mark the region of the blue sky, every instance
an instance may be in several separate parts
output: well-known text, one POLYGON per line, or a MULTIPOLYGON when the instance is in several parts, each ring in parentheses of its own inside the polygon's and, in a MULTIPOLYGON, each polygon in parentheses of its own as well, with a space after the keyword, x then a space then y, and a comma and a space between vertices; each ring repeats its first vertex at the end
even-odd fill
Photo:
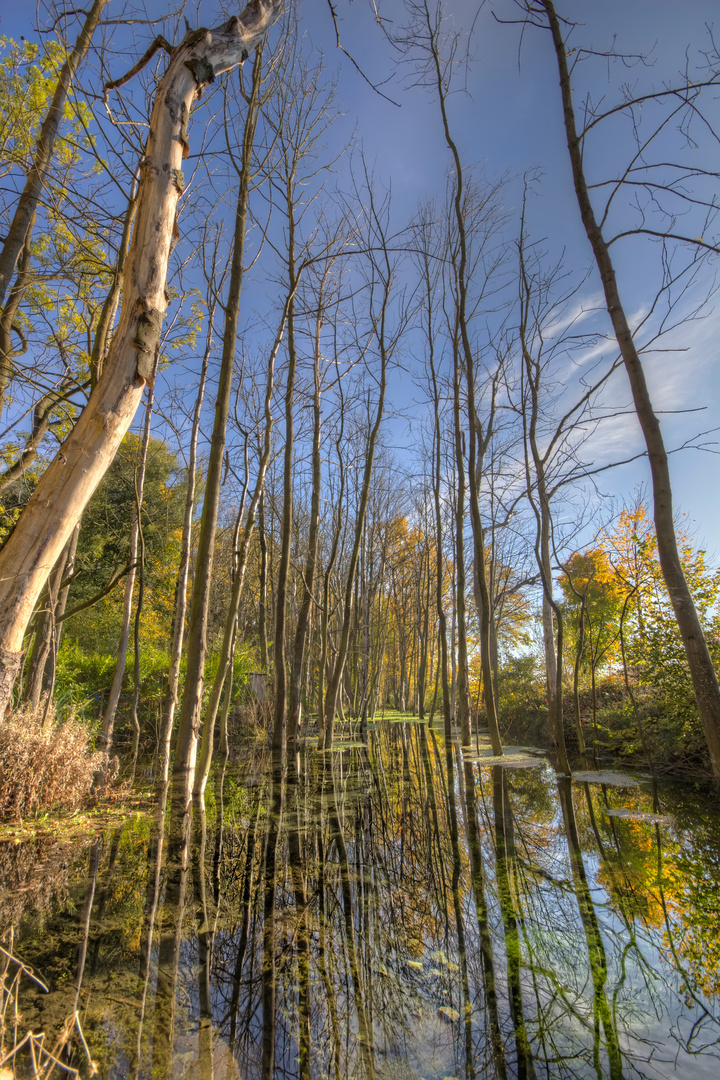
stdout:
MULTIPOLYGON (((519 209, 523 174, 532 170, 539 176, 529 210, 534 238, 544 240, 550 257, 581 282, 591 262, 575 203, 565 145, 555 66, 548 35, 528 28, 520 48, 520 26, 500 24, 493 16, 514 19, 519 11, 511 0, 482 5, 468 2, 449 4, 455 29, 465 34, 474 21, 465 91, 452 98, 452 123, 465 163, 483 169, 490 179, 509 177, 503 198, 509 213, 519 209)), ((342 39, 369 79, 377 83, 400 107, 380 97, 335 50, 333 29, 326 0, 300 2, 300 30, 326 59, 328 72, 339 71, 337 99, 344 116, 334 133, 340 144, 363 149, 380 182, 392 187, 395 219, 410 217, 419 201, 444 189, 448 165, 436 104, 412 80, 374 22, 371 6, 361 0, 337 3, 342 39)), ((618 86, 659 86, 682 67, 687 46, 696 49, 706 43, 706 29, 717 17, 717 0, 690 0, 682 6, 669 0, 604 0, 570 0, 560 11, 578 23, 577 40, 601 50, 609 49, 616 34, 616 48, 626 53, 650 54, 654 66, 587 63, 578 74, 578 91, 617 100, 618 86)), ((657 410, 701 409, 705 412, 662 417, 668 448, 679 445, 695 431, 711 428, 717 415, 720 314, 710 305, 702 319, 680 327, 664 342, 665 351, 648 362, 648 375, 657 410)), ((672 468, 677 508, 696 523, 699 540, 713 552, 720 550, 720 511, 716 497, 718 457, 691 449, 672 456, 672 468)), ((657 246, 627 240, 614 250, 619 278, 629 315, 639 320, 647 309, 657 277, 657 246)), ((635 417, 623 416, 608 424, 592 445, 597 464, 638 452, 641 446, 635 417)), ((590 173, 611 172, 628 148, 621 124, 598 136, 587 157, 590 173)), ((33 37, 34 5, 4 3, 1 12, 0 34, 33 37)), ((580 295, 583 328, 607 330, 606 318, 600 310, 598 280, 591 275, 580 295)), ((650 475, 644 462, 604 474, 603 489, 624 496, 650 475)), ((185 7, 191 25, 213 25, 221 16, 221 5, 209 0, 185 7)), ((720 146, 709 138, 692 159, 720 172, 720 146)), ((379 3, 379 12, 396 26, 406 20, 401 2, 379 3)), ((622 373, 610 385, 613 404, 630 400, 622 373)), ((148 0, 145 10, 154 16, 166 11, 169 4, 148 0)), ((109 9, 112 18, 128 13, 130 5, 114 0, 109 9)), ((135 28, 137 42, 150 39, 152 29, 141 26, 135 28)), ((716 130, 720 130, 720 104, 716 96, 713 105, 716 130)), ((395 401, 400 411, 413 412, 412 401, 395 401)))

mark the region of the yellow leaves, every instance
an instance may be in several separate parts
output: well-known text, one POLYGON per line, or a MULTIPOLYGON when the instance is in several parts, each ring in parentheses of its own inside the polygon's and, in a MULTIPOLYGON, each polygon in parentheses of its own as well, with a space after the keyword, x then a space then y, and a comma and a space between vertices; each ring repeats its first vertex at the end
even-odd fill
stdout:
MULTIPOLYGON (((27 41, 16 43, 12 38, 0 37, 0 52, 4 53, 0 63, 0 145, 3 149, 0 175, 15 170, 26 170, 34 153, 40 127, 50 105, 60 70, 66 58, 65 49, 57 42, 47 41, 42 54, 36 44, 27 41)), ((56 147, 56 161, 59 165, 67 167, 79 159, 77 146, 87 142, 86 128, 92 119, 91 110, 78 101, 68 100, 64 112, 64 123, 70 128, 71 138, 60 138, 56 147)))

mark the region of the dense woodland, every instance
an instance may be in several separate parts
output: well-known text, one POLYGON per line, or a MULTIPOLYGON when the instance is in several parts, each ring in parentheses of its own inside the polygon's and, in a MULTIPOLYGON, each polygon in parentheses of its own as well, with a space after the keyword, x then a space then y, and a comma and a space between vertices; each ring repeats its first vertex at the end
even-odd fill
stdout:
MULTIPOLYGON (((673 509, 668 451, 645 371, 681 326, 709 318, 716 298, 719 54, 710 32, 682 53, 672 80, 614 46, 603 52, 547 0, 497 4, 497 15, 557 72, 557 97, 545 104, 562 122, 574 195, 565 212, 583 225, 585 263, 569 270, 537 223, 544 181, 531 170, 511 184, 466 156, 454 104, 471 57, 443 6, 410 0, 376 16, 378 45, 402 72, 403 93, 431 100, 441 136, 428 153, 446 159, 446 187, 412 208, 395 206, 390 177, 365 157, 337 103, 335 80, 303 31, 304 5, 258 0, 225 23, 219 5, 205 4, 212 32, 156 10, 139 22, 107 0, 95 0, 82 12, 49 2, 40 13, 41 32, 18 42, 4 37, 0 57, 0 405, 2 409, 0 541, 0 693, 7 763, 21 734, 45 739, 65 726, 134 775, 139 756, 154 755, 182 801, 204 791, 213 759, 242 737, 266 738, 278 753, 312 738, 321 749, 391 711, 431 719, 469 744, 486 728, 495 754, 517 739, 553 746, 562 773, 571 753, 605 753, 720 779, 719 573, 673 509), (614 419, 635 412, 643 435, 639 487, 614 487, 614 460, 598 452, 614 419), (647 272, 629 286, 622 251, 641 246, 647 272), (603 299, 590 321, 582 316, 588 288, 603 299), (612 158, 594 149, 597 138, 612 140, 612 158)), ((341 61, 339 79, 362 69, 363 57, 341 61)))

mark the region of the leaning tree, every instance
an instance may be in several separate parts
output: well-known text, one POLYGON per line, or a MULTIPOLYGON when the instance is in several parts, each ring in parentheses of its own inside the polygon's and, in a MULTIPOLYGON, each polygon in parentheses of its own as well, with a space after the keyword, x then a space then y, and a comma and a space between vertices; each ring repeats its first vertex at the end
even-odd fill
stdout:
POLYGON ((41 479, 0 556, 0 717, 7 709, 21 661, 24 634, 43 587, 95 489, 105 473, 131 423, 152 372, 166 305, 166 283, 169 257, 175 232, 178 202, 185 188, 182 164, 189 151, 188 125, 192 109, 204 89, 219 75, 242 65, 280 13, 284 0, 252 0, 240 16, 234 16, 218 28, 190 31, 176 48, 158 37, 138 65, 114 86, 124 83, 161 47, 169 53, 169 63, 156 92, 145 151, 141 160, 134 233, 124 272, 122 306, 117 327, 101 375, 77 423, 41 479))

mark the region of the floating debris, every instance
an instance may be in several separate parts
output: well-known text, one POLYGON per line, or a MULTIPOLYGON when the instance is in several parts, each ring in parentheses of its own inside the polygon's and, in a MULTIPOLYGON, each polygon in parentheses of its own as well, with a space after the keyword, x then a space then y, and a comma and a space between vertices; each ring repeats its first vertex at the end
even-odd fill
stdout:
POLYGON ((442 1006, 438 1008, 438 1014, 440 1017, 448 1022, 456 1022, 460 1017, 460 1013, 455 1009, 450 1006, 442 1006))
POLYGON ((671 824, 672 820, 669 816, 661 814, 649 812, 645 812, 629 809, 610 809, 605 811, 610 816, 618 818, 655 824, 671 824))
POLYGON ((544 764, 544 759, 529 754, 525 752, 521 753, 505 752, 501 755, 468 755, 464 760, 484 766, 490 766, 499 765, 505 767, 525 768, 530 767, 538 767, 544 764))
POLYGON ((334 741, 332 746, 330 748, 318 749, 316 753, 333 753, 337 751, 342 751, 350 749, 361 749, 366 748, 366 744, 360 741, 344 740, 334 741))
POLYGON ((638 779, 634 776, 610 770, 599 770, 595 771, 572 772, 572 780, 576 782, 595 783, 619 787, 636 787, 640 786, 638 779))

